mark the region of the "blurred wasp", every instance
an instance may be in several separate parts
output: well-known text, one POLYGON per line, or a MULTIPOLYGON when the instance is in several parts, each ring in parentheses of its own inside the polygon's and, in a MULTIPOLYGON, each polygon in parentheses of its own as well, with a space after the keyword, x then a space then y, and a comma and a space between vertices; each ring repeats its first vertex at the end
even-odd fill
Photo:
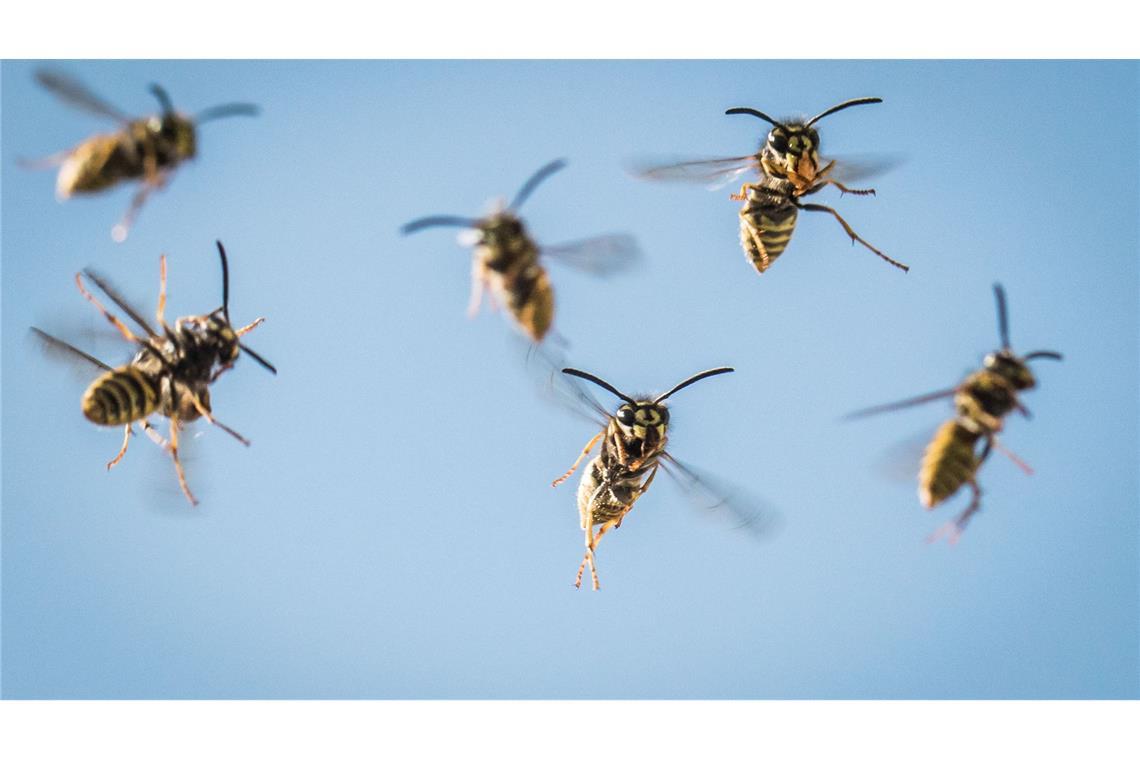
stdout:
POLYGON ((726 115, 743 114, 755 116, 773 125, 758 153, 739 157, 684 162, 635 170, 636 174, 644 179, 697 181, 708 183, 737 176, 749 170, 759 172, 757 181, 743 183, 740 192, 731 196, 732 200, 745 202, 739 213, 742 247, 757 272, 763 274, 786 248, 794 231, 799 210, 833 214, 853 242, 858 242, 881 258, 906 272, 909 267, 887 256, 858 235, 835 209, 821 204, 801 202, 802 198, 818 192, 828 185, 834 185, 843 193, 858 195, 874 195, 874 189, 851 189, 833 177, 838 161, 831 160, 824 164, 819 154, 820 139, 814 125, 824 117, 855 105, 881 103, 881 97, 849 99, 807 120, 788 120, 780 122, 757 110, 749 108, 730 108, 726 115))
POLYGON ((33 168, 59 167, 56 190, 57 198, 64 200, 77 193, 95 193, 126 181, 141 179, 142 183, 123 218, 112 228, 112 237, 118 242, 125 240, 131 226, 151 192, 164 186, 178 165, 197 155, 196 125, 220 118, 239 115, 254 116, 260 112, 257 106, 245 103, 231 103, 207 108, 192 117, 176 112, 168 93, 157 84, 151 84, 149 90, 160 103, 161 114, 132 119, 104 101, 80 82, 58 72, 42 70, 36 72, 36 81, 65 103, 118 122, 120 130, 91 137, 72 148, 42 159, 25 163, 33 168))
POLYGON ((929 510, 952 496, 964 485, 970 486, 973 495, 970 503, 956 519, 931 535, 928 540, 932 541, 948 533, 952 544, 956 542, 972 516, 980 509, 981 491, 976 479, 976 473, 993 448, 1005 454, 1027 474, 1032 474, 1032 469, 999 442, 998 435, 1003 429, 1005 416, 1016 410, 1028 419, 1030 412, 1019 402, 1018 393, 1033 388, 1037 383, 1026 362, 1042 358, 1061 360, 1063 355, 1054 351, 1038 350, 1019 357, 1010 347, 1005 292, 999 283, 994 288, 1002 348, 985 356, 982 369, 970 374, 956 387, 858 411, 846 417, 852 419, 909 407, 953 396, 956 414, 954 418, 941 425, 926 448, 918 476, 920 501, 929 510), (981 452, 977 454, 977 443, 983 441, 981 452))
POLYGON ((630 235, 605 235, 556 246, 539 247, 530 236, 517 213, 518 209, 543 181, 566 166, 565 160, 556 160, 542 167, 527 180, 511 202, 504 206, 499 200, 490 214, 478 219, 450 216, 433 216, 417 219, 401 227, 401 233, 406 235, 431 227, 467 227, 467 233, 460 236, 460 242, 474 246, 471 295, 467 315, 472 318, 478 311, 484 291, 489 289, 495 302, 503 305, 523 332, 535 343, 541 342, 550 329, 554 314, 554 296, 551 284, 540 258, 557 261, 590 273, 604 276, 626 268, 640 255, 635 242, 630 235))
POLYGON ((116 368, 33 326, 32 331, 50 347, 94 365, 104 371, 85 391, 80 405, 86 419, 100 426, 124 426, 124 439, 118 454, 107 463, 108 470, 120 462, 126 452, 134 423, 139 422, 148 436, 172 455, 180 487, 192 506, 198 503, 189 488, 179 456, 178 431, 183 424, 203 417, 248 447, 250 441, 212 416, 209 386, 231 367, 243 351, 275 375, 276 368, 240 341, 240 337, 264 322, 262 317, 239 329, 232 328, 228 309, 229 293, 228 263, 221 241, 216 244, 221 258, 223 281, 223 305, 207 315, 181 317, 171 327, 164 319, 166 292, 166 257, 160 257, 160 286, 156 317, 162 332, 157 332, 104 278, 88 269, 76 275, 76 283, 81 293, 127 340, 139 347, 130 363, 116 368), (146 333, 140 338, 123 321, 108 311, 84 285, 85 276, 146 333), (170 419, 169 440, 162 438, 147 418, 156 412, 170 419))
POLYGON ((659 468, 664 468, 689 495, 698 497, 712 507, 729 506, 741 520, 742 525, 756 525, 759 514, 757 510, 734 499, 666 451, 667 433, 670 414, 663 402, 678 391, 705 378, 735 371, 730 367, 719 367, 698 373, 679 383, 670 390, 655 397, 630 397, 596 376, 578 369, 564 368, 561 373, 587 380, 611 392, 623 402, 614 415, 608 413, 591 395, 571 381, 562 381, 578 399, 578 410, 595 422, 604 426, 587 444, 569 470, 551 483, 556 487, 570 477, 590 451, 600 442, 600 451, 587 465, 579 484, 577 499, 581 528, 585 534, 586 551, 577 573, 575 586, 580 588, 585 568, 589 564, 594 591, 600 588, 594 553, 603 535, 613 528, 619 527, 638 499, 647 491, 659 468))

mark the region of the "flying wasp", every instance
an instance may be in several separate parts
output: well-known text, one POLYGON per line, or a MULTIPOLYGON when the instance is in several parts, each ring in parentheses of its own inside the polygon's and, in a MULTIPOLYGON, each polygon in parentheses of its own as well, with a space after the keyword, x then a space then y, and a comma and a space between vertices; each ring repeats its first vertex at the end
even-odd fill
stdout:
POLYGON ((751 108, 729 108, 725 115, 745 114, 757 117, 773 125, 757 154, 720 159, 690 161, 640 169, 634 173, 646 179, 698 181, 705 184, 732 178, 751 170, 760 174, 756 181, 743 183, 739 193, 730 196, 733 200, 745 202, 739 213, 742 248, 757 272, 763 274, 785 250, 794 231, 799 210, 832 214, 853 242, 859 243, 892 265, 906 271, 910 268, 886 255, 859 236, 836 210, 827 205, 802 202, 803 198, 818 192, 828 185, 833 185, 843 193, 858 195, 874 195, 874 189, 851 189, 834 177, 839 162, 833 159, 824 163, 819 154, 820 140, 814 125, 826 116, 856 105, 880 103, 882 98, 870 97, 849 100, 829 108, 811 119, 778 121, 764 113, 751 108))
POLYGON ((584 532, 586 550, 575 580, 575 586, 580 588, 585 568, 589 565, 594 591, 600 588, 594 553, 602 536, 612 529, 619 527, 636 502, 648 490, 660 467, 666 470, 689 495, 698 495, 715 507, 728 504, 744 525, 757 523, 758 511, 729 497, 666 451, 667 436, 670 414, 663 402, 678 391, 705 378, 735 371, 730 367, 719 367, 700 372, 679 383, 670 390, 655 397, 630 397, 595 375, 573 368, 562 368, 562 373, 587 380, 611 392, 623 402, 614 414, 608 413, 589 393, 573 384, 572 391, 591 413, 586 415, 604 427, 587 444, 568 471, 551 483, 555 487, 569 478, 592 449, 601 442, 600 451, 587 465, 580 481, 577 496, 581 528, 584 532))
POLYGON ((261 317, 238 330, 230 322, 228 262, 224 248, 219 240, 217 246, 221 260, 223 280, 223 305, 209 314, 180 317, 172 328, 164 319, 166 292, 166 257, 160 257, 160 285, 156 315, 161 334, 102 277, 89 269, 76 275, 76 283, 82 295, 129 341, 139 348, 131 362, 116 368, 33 326, 32 331, 50 347, 99 367, 104 373, 91 383, 82 397, 81 408, 86 419, 101 426, 124 426, 124 437, 120 451, 106 464, 109 470, 121 461, 126 453, 134 423, 139 422, 149 437, 171 454, 181 490, 193 506, 198 503, 189 488, 179 456, 178 430, 186 423, 203 417, 248 447, 250 441, 213 417, 208 387, 233 365, 243 352, 276 375, 276 368, 239 340, 265 320, 261 317), (126 323, 106 309, 84 284, 86 277, 145 333, 145 337, 137 336, 126 323), (156 412, 169 419, 169 439, 164 439, 147 419, 156 412))
POLYGON ((197 154, 196 126, 209 121, 236 115, 254 116, 260 112, 257 106, 245 103, 232 103, 210 107, 191 117, 175 111, 170 97, 160 85, 150 84, 149 91, 158 100, 161 110, 159 114, 138 118, 131 118, 103 100, 79 81, 57 72, 41 70, 36 73, 36 81, 65 103, 118 122, 119 130, 90 137, 72 148, 42 159, 25 163, 33 168, 58 167, 56 194, 61 201, 79 193, 95 193, 127 181, 141 180, 142 184, 123 217, 112 229, 112 237, 119 242, 124 240, 150 193, 164 186, 180 164, 197 154))
POLYGON ((994 288, 1002 348, 985 356, 981 369, 970 374, 956 387, 858 411, 846 417, 850 419, 905 408, 948 397, 954 398, 955 417, 941 425, 926 448, 918 475, 920 501, 928 509, 932 509, 955 494, 965 484, 973 490, 971 502, 953 521, 929 536, 932 541, 947 533, 952 543, 956 542, 969 521, 980 508, 981 489, 975 476, 992 449, 1000 450, 1029 475, 1032 469, 1001 444, 997 436, 1004 429, 1004 418, 1015 410, 1028 418, 1030 413, 1017 397, 1020 392, 1036 387, 1036 380, 1027 363, 1036 359, 1062 360, 1062 355, 1056 351, 1038 350, 1018 357, 1010 346, 1005 292, 999 283, 994 288))
POLYGON ((551 328, 554 314, 554 293, 542 260, 557 261, 590 273, 604 276, 625 268, 639 256, 638 248, 630 235, 605 235, 556 246, 538 247, 517 214, 519 208, 543 181, 566 166, 566 160, 557 160, 543 166, 525 182, 512 201, 504 206, 500 200, 487 216, 477 219, 453 216, 430 216, 415 220, 401 227, 401 233, 406 235, 431 227, 466 227, 466 234, 460 235, 460 242, 474 246, 471 295, 467 314, 471 318, 478 312, 484 291, 490 290, 494 303, 504 306, 520 329, 535 343, 541 342, 551 328))

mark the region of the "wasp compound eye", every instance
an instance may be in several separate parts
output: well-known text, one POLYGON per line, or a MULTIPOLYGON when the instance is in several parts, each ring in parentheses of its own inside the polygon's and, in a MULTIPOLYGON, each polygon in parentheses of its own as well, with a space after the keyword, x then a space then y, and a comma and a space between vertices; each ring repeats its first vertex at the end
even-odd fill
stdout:
POLYGON ((618 411, 616 416, 619 423, 629 426, 633 425, 635 421, 635 414, 633 409, 628 406, 622 406, 618 411))

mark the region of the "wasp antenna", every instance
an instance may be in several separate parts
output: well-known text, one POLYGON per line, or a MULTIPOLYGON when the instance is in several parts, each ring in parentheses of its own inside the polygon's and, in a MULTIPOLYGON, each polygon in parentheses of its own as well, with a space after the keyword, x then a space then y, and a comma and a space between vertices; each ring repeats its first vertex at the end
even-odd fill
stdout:
POLYGON ((454 227, 465 227, 469 228, 477 226, 479 220, 470 219, 454 216, 432 216, 418 219, 408 223, 399 228, 402 235, 408 235, 426 228, 439 226, 454 227))
POLYGON ((260 107, 254 104, 246 103, 230 103, 211 107, 200 111, 194 118, 195 122, 200 124, 209 121, 232 116, 258 116, 261 111, 260 107))
POLYGON ((239 342, 238 344, 243 352, 247 354, 262 366, 275 375, 277 374, 277 370, 273 365, 247 346, 239 342))
POLYGON ((737 107, 731 108, 725 111, 726 115, 746 114, 755 116, 777 127, 783 126, 782 124, 764 113, 752 108, 737 107))
POLYGON ((824 111, 806 122, 805 126, 809 127, 821 119, 827 116, 855 105, 881 103, 883 98, 873 97, 866 97, 864 98, 858 98, 843 102, 824 111))
POLYGON ((632 398, 627 395, 622 393, 605 381, 596 376, 586 372, 572 368, 563 368, 562 373, 588 380, 609 391, 619 398, 630 403, 636 403, 632 398))
POLYGON ((172 102, 167 92, 159 84, 152 83, 148 88, 152 95, 154 95, 159 102, 162 109, 163 116, 170 116, 174 111, 172 102))
POLYGON ((225 317, 227 324, 230 320, 228 309, 229 293, 229 281, 227 256, 223 245, 220 240, 216 240, 216 245, 220 256, 223 280, 223 305, 221 309, 225 317))
POLYGON ((568 162, 564 159, 557 159, 542 167, 526 181, 515 197, 507 207, 508 210, 516 210, 522 205, 538 186, 550 176, 565 167, 568 162))
POLYGON ((1063 360, 1062 354, 1058 352, 1045 350, 1031 352, 1023 357, 1024 360, 1031 360, 1041 358, 1046 358, 1059 361, 1063 360))
POLYGON ((669 391, 654 399, 653 403, 659 403, 680 390, 698 381, 708 377, 726 373, 734 372, 734 368, 730 367, 720 367, 701 372, 681 382, 669 391))
POLYGON ((1004 290, 1000 283, 995 283, 993 287, 996 301, 998 318, 999 333, 1002 343, 1003 349, 1009 349, 1010 347, 1006 301, 1004 290))

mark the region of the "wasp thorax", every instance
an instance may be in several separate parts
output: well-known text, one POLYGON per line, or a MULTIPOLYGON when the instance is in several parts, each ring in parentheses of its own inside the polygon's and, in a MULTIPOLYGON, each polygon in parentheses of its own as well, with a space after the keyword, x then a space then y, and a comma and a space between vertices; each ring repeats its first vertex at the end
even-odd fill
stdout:
POLYGON ((669 419, 669 413, 667 408, 658 404, 648 403, 635 405, 626 403, 622 405, 618 410, 615 417, 622 430, 628 434, 641 439, 657 439, 665 437, 666 429, 669 419))
POLYGON ((216 312, 206 316, 181 317, 176 323, 176 332, 188 343, 197 349, 215 351, 217 361, 222 364, 232 364, 240 355, 240 346, 237 335, 223 315, 216 312))
POLYGON ((988 354, 984 360, 984 367, 988 370, 1007 380, 1018 390, 1028 389, 1034 387, 1036 383, 1034 376, 1024 361, 1016 356, 1010 350, 1006 349, 999 352, 988 354))
POLYGON ((166 149, 167 155, 159 158, 165 158, 168 162, 172 157, 175 162, 195 157, 196 151, 196 130, 193 121, 187 117, 176 113, 171 113, 160 117, 155 115, 147 121, 147 128, 159 138, 166 149))

